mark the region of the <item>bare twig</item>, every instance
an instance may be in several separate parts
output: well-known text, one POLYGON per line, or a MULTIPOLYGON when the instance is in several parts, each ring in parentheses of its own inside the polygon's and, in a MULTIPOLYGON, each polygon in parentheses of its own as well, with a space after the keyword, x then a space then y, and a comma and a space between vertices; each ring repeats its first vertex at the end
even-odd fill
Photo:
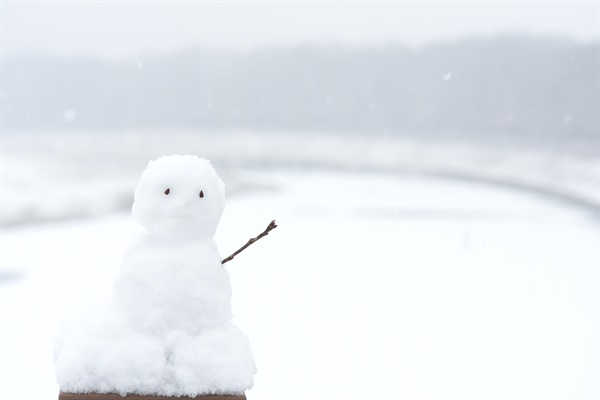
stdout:
POLYGON ((232 260, 233 258, 252 244, 257 241, 263 237, 268 235, 270 231, 276 228, 277 226, 275 222, 275 220, 273 220, 268 226, 261 234, 256 237, 249 240, 245 245, 235 252, 226 258, 222 260, 222 265, 223 265, 227 262, 232 260))

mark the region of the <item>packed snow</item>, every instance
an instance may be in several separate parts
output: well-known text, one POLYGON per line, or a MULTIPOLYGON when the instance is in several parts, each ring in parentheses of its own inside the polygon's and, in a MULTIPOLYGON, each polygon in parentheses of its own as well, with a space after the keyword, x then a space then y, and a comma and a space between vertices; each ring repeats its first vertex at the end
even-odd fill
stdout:
MULTIPOLYGON (((222 254, 230 254, 276 218, 280 228, 225 265, 231 277, 233 321, 248 336, 259 371, 254 387, 246 393, 249 399, 529 399, 599 398, 600 350, 600 266, 598 213, 554 198, 502 186, 415 175, 279 169, 242 171, 235 179, 262 184, 230 197, 215 238, 222 254)), ((140 228, 127 212, 93 218, 3 228, 2 245, 3 286, 0 295, 0 355, 0 399, 55 399, 58 391, 53 372, 52 340, 64 310, 77 314, 87 311, 90 303, 109 303, 115 275, 129 242, 140 228)), ((102 323, 103 309, 90 314, 90 324, 102 323)))
POLYGON ((132 215, 145 229, 128 248, 115 281, 112 303, 102 308, 95 308, 71 319, 58 335, 55 346, 57 378, 61 391, 71 393, 156 394, 170 396, 194 396, 202 394, 240 394, 252 387, 255 367, 248 340, 232 322, 231 299, 232 291, 228 272, 221 264, 221 258, 213 238, 225 206, 225 186, 208 160, 189 155, 171 155, 150 162, 136 187, 132 215))

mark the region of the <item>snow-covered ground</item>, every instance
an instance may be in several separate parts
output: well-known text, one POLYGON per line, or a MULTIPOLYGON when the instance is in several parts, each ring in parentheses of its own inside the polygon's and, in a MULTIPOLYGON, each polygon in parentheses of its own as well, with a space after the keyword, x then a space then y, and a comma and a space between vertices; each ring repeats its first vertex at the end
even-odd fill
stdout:
MULTIPOLYGON (((224 257, 264 229, 271 219, 276 219, 280 227, 226 265, 232 276, 235 322, 249 335, 259 369, 255 387, 248 394, 249 399, 518 399, 591 399, 600 397, 600 229, 597 211, 531 192, 449 178, 394 174, 281 169, 238 171, 230 180, 254 183, 263 190, 240 191, 229 199, 216 239, 224 257)), ((52 339, 63 313, 96 302, 107 301, 120 256, 138 228, 126 211, 84 219, 42 224, 5 226, 2 232, 2 287, 0 293, 0 399, 54 399, 57 395, 52 366, 52 339)))
POLYGON ((600 162, 597 152, 599 143, 591 143, 587 152, 570 148, 551 149, 541 145, 537 148, 518 147, 509 143, 475 143, 446 139, 437 141, 421 139, 417 136, 325 134, 314 132, 297 133, 236 131, 208 132, 174 130, 170 131, 72 132, 11 132, 2 135, 2 221, 4 226, 22 223, 78 217, 127 209, 131 205, 133 189, 141 172, 149 160, 166 154, 179 153, 197 154, 211 159, 228 183, 229 193, 237 193, 249 188, 264 187, 261 182, 249 182, 239 177, 236 171, 252 166, 295 166, 324 167, 336 169, 418 173, 433 176, 458 177, 469 180, 489 182, 540 192, 592 207, 600 207, 600 162))

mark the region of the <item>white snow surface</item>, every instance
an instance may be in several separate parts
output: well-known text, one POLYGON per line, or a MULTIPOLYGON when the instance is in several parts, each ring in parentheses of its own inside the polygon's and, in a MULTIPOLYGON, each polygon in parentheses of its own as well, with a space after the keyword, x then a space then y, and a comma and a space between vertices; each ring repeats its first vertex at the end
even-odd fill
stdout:
MULTIPOLYGON (((322 167, 355 171, 363 170, 425 174, 429 176, 450 176, 523 188, 552 195, 597 208, 600 204, 599 183, 600 179, 599 156, 565 149, 537 149, 512 146, 510 142, 496 146, 453 140, 439 141, 418 139, 418 135, 389 135, 374 131, 372 135, 356 135, 315 132, 290 133, 281 132, 225 131, 220 132, 175 130, 167 131, 142 131, 70 132, 3 132, 2 155, 2 221, 4 226, 48 220, 74 218, 130 209, 133 190, 148 160, 166 154, 188 152, 205 156, 218 166, 220 176, 226 180, 228 196, 255 187, 262 187, 264 182, 246 182, 236 172, 252 166, 322 167), (39 201, 41 193, 45 201, 39 201)), ((597 144, 590 144, 591 153, 598 148, 597 144)))
MULTIPOLYGON (((254 387, 246 393, 249 399, 589 399, 600 398, 600 263, 598 214, 551 197, 489 184, 397 174, 283 170, 245 172, 244 179, 268 184, 273 190, 248 191, 230 198, 215 238, 223 254, 229 254, 261 231, 275 217, 280 227, 225 265, 231 276, 233 321, 249 337, 259 370, 254 387)), ((3 228, 1 245, 2 285, 0 292, 0 399, 56 399, 58 391, 52 364, 52 339, 64 310, 86 308, 89 303, 108 303, 116 270, 128 243, 139 227, 127 212, 94 218, 3 228)))
POLYGON ((56 361, 56 375, 61 391, 72 393, 84 393, 155 394, 167 396, 193 396, 201 394, 242 393, 253 385, 255 366, 248 341, 241 331, 230 322, 193 334, 180 330, 171 330, 162 335, 145 334, 133 328, 119 311, 113 308, 97 306, 78 316, 64 326, 55 343, 56 361))
POLYGON ((213 236, 224 208, 225 199, 224 186, 210 163, 195 156, 170 155, 150 162, 136 188, 132 216, 147 229, 128 248, 115 281, 112 303, 104 308, 95 308, 72 318, 60 331, 55 344, 56 379, 63 392, 82 393, 156 394, 170 396, 233 393, 241 393, 252 387, 255 368, 248 339, 231 323, 231 286, 228 271, 223 267, 213 236))

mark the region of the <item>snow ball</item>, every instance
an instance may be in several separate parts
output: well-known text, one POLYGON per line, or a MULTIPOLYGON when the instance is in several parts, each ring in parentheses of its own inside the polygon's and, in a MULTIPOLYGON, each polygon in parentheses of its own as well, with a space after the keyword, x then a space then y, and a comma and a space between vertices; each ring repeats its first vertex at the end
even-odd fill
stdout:
POLYGON ((150 162, 143 173, 135 190, 135 199, 132 210, 134 218, 149 231, 155 233, 192 233, 212 237, 216 230, 225 206, 225 192, 224 185, 209 161, 192 155, 169 155, 150 162))
POLYGON ((231 320, 232 316, 230 299, 232 294, 229 274, 221 263, 221 258, 211 237, 203 240, 194 237, 190 240, 182 239, 172 240, 168 237, 150 234, 146 234, 137 238, 130 246, 125 255, 114 284, 113 302, 128 318, 133 326, 149 333, 160 334, 172 330, 184 330, 191 333, 210 328, 231 320))

